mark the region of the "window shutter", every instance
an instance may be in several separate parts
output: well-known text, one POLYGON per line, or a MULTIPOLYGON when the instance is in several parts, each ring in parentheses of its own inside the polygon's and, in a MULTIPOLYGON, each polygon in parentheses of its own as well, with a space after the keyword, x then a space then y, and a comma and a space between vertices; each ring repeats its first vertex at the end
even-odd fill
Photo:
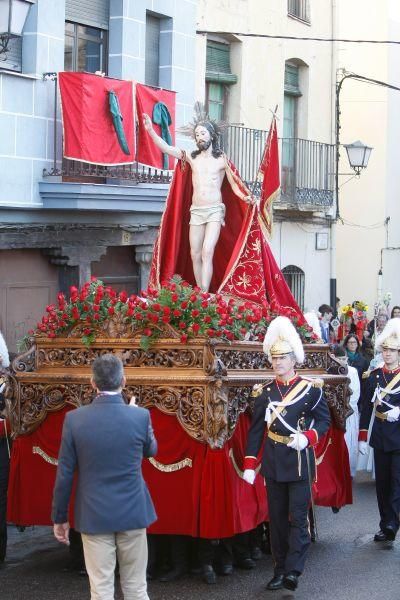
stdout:
POLYGON ((10 39, 6 60, 0 62, 1 69, 6 69, 18 72, 22 72, 22 37, 18 38, 14 38, 10 39))
POLYGON ((159 83, 159 68, 160 60, 159 62, 160 32, 160 19, 148 14, 146 16, 146 30, 145 63, 145 84, 158 87, 159 83))
POLYGON ((233 84, 237 82, 237 75, 232 74, 230 64, 230 45, 217 42, 209 41, 207 43, 206 66, 206 81, 211 81, 229 84, 233 84))
POLYGON ((108 30, 109 26, 109 0, 66 0, 66 20, 85 25, 102 29, 108 30))
POLYGON ((295 65, 289 64, 291 63, 286 63, 285 68, 284 85, 284 89, 285 93, 288 93, 294 95, 302 95, 299 87, 299 68, 295 65))

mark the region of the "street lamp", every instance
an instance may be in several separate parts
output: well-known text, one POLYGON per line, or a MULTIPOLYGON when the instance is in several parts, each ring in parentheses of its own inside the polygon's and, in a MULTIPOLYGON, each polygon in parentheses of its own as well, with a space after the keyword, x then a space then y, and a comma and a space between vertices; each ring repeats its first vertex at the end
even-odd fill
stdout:
POLYGON ((8 50, 10 39, 13 38, 20 37, 30 8, 37 0, 0 0, 0 54, 6 54, 8 50))
MULTIPOLYGON (((331 259, 330 300, 331 305, 335 307, 336 299, 336 276, 335 253, 336 244, 335 239, 335 224, 336 220, 340 219, 339 194, 339 178, 340 140, 340 131, 341 127, 340 118, 341 113, 340 106, 340 95, 343 84, 346 80, 351 79, 369 84, 381 86, 393 90, 400 91, 400 87, 378 80, 353 73, 348 73, 344 71, 341 78, 336 82, 336 94, 335 109, 336 117, 335 128, 336 132, 335 151, 335 164, 336 162, 335 175, 336 209, 336 214, 332 221, 331 228, 331 259)), ((372 148, 366 146, 360 142, 356 142, 345 146, 348 156, 350 164, 358 176, 361 170, 367 166, 372 148)))
POLYGON ((351 167, 355 172, 357 176, 360 175, 361 170, 367 167, 371 152, 373 148, 367 146, 358 140, 359 141, 354 142, 351 144, 344 144, 348 157, 349 163, 351 167))

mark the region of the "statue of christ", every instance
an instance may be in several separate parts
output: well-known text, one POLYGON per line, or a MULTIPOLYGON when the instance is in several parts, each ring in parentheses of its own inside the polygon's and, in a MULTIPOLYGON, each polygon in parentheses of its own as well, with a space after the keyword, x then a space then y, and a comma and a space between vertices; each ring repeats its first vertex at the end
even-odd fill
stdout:
POLYGON ((224 226, 225 208, 221 193, 221 186, 226 175, 234 193, 245 202, 253 204, 253 198, 243 193, 232 176, 232 172, 228 165, 227 159, 219 145, 219 139, 220 133, 218 125, 208 119, 198 120, 193 126, 193 135, 198 149, 189 154, 177 147, 170 146, 154 131, 151 120, 147 114, 143 114, 143 122, 146 130, 155 144, 162 152, 181 160, 187 160, 191 166, 193 190, 192 203, 190 209, 189 237, 191 256, 196 283, 205 292, 209 290, 211 280, 213 272, 213 261, 214 251, 220 235, 221 227, 224 226))

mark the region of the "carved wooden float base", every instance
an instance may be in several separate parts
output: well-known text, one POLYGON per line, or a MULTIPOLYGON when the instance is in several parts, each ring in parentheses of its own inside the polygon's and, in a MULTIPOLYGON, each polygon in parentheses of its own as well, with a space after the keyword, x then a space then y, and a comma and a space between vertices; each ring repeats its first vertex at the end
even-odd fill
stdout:
MULTIPOLYGON (((212 343, 199 337, 185 346, 175 339, 160 339, 147 353, 142 350, 137 339, 99 339, 89 349, 84 347, 79 339, 69 338, 48 339, 38 338, 30 351, 16 358, 13 364, 13 373, 9 376, 6 395, 11 411, 14 436, 32 433, 50 412, 58 411, 69 404, 77 407, 91 402, 94 393, 90 385, 90 365, 97 356, 110 352, 118 354, 124 363, 127 385, 124 392, 128 398, 134 395, 138 404, 146 408, 154 407, 167 414, 175 415, 180 424, 191 437, 214 448, 222 447, 233 434, 240 414, 252 406, 251 390, 254 384, 265 381, 272 373, 261 344, 253 342, 235 342, 230 345, 212 343)), ((343 429, 349 409, 346 375, 328 375, 327 370, 340 369, 329 354, 327 346, 310 345, 305 347, 307 360, 299 369, 302 375, 323 378, 325 382, 325 392, 336 426, 343 429)))

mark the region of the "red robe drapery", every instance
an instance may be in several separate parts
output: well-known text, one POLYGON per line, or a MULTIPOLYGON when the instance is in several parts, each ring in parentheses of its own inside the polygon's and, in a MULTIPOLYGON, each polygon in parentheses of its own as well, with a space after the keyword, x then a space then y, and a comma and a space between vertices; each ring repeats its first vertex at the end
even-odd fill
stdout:
MULTIPOLYGON (((262 305, 269 304, 274 311, 287 307, 302 319, 302 314, 274 258, 260 226, 258 208, 247 204, 236 195, 225 176, 221 190, 223 201, 226 207, 225 225, 222 229, 215 249, 213 263, 213 275, 209 292, 227 294, 262 305)), ((193 190, 190 164, 179 161, 175 170, 154 250, 149 282, 150 286, 157 287, 169 279, 177 273, 192 285, 196 285, 193 272, 189 241, 189 224, 193 190)), ((245 195, 251 194, 232 165, 227 165, 239 187, 245 195)))

